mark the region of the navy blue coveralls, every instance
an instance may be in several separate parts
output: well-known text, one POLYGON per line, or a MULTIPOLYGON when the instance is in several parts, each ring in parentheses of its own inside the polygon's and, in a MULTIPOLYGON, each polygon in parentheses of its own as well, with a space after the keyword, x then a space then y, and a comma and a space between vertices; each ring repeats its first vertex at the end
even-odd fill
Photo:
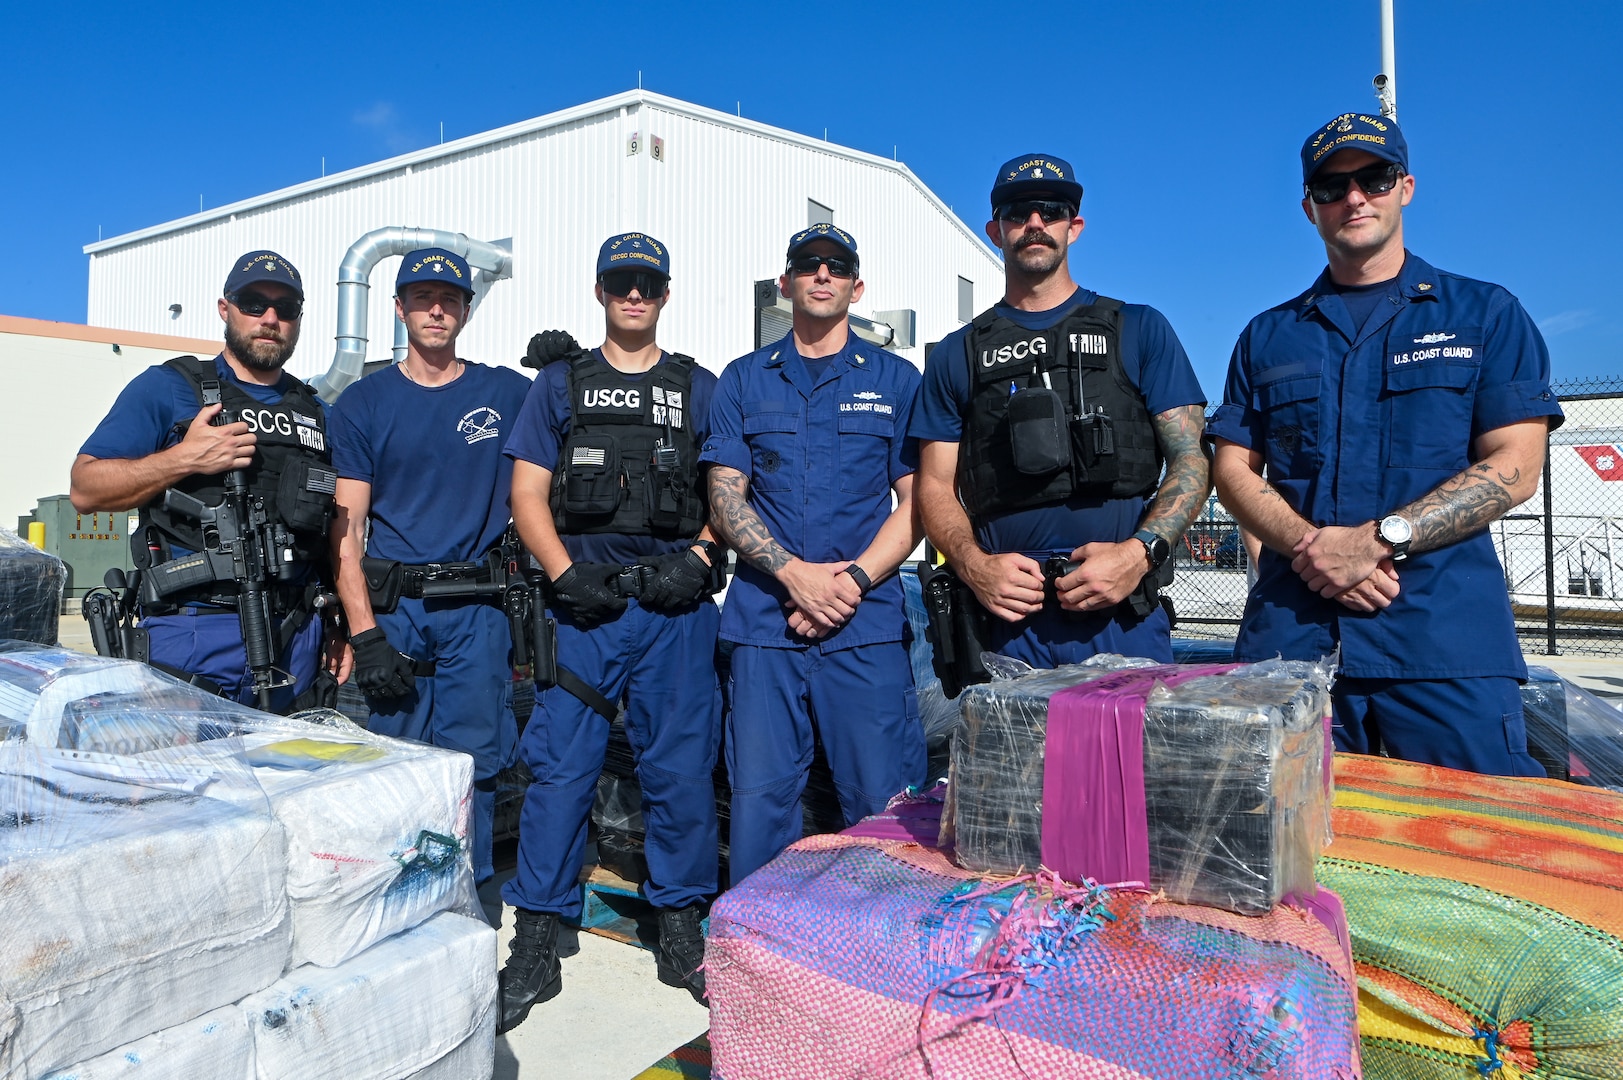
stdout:
MULTIPOLYGON (((1562 413, 1549 387, 1549 358, 1543 340, 1519 301, 1500 286, 1441 272, 1410 253, 1390 292, 1360 329, 1355 326, 1326 269, 1309 291, 1252 319, 1233 352, 1223 402, 1208 425, 1207 434, 1263 453, 1267 478, 1296 512, 1318 527, 1374 522, 1426 494, 1471 465, 1471 442, 1486 431, 1538 417, 1560 425, 1562 413)), ((1319 658, 1341 648, 1341 674, 1334 691, 1336 745, 1341 750, 1370 753, 1385 747, 1393 756, 1495 775, 1544 775, 1527 753, 1517 680, 1526 679, 1501 565, 1488 531, 1439 549, 1414 554, 1398 565, 1400 592, 1387 610, 1361 614, 1310 591, 1282 554, 1264 549, 1239 632, 1235 657, 1242 660, 1319 658)))
MULTIPOLYGON (((900 576, 892 575, 864 598, 843 628, 815 642, 797 637, 787 628, 787 590, 772 577, 740 561, 722 612, 721 637, 736 643, 729 680, 726 755, 732 790, 729 860, 734 885, 802 836, 799 802, 814 754, 814 728, 825 749, 846 823, 881 810, 891 796, 924 780, 926 751, 905 637, 907 625, 900 576)), ((863 554, 892 510, 892 485, 917 467, 916 442, 905 435, 921 377, 910 363, 852 337, 815 378, 788 337, 735 361, 723 372, 711 410, 711 431, 700 460, 733 468, 747 477, 750 504, 779 545, 808 563, 848 562, 863 554)))
MULTIPOLYGON (((718 824, 713 776, 720 737, 721 701, 714 660, 720 612, 708 597, 677 611, 656 610, 628 597, 625 613, 592 629, 582 629, 562 607, 549 608, 557 626, 557 661, 613 702, 625 699, 625 722, 642 794, 648 874, 643 893, 656 908, 680 909, 703 902, 718 890, 718 824)), ((555 686, 541 693, 518 749, 535 778, 526 792, 521 813, 518 873, 503 888, 504 899, 516 907, 577 918, 583 907, 579 882, 590 815, 608 744, 609 722, 567 690, 555 686)), ((550 364, 537 378, 506 451, 556 474, 560 450, 571 429, 568 362, 550 364)), ((641 558, 691 548, 692 540, 621 534, 560 535, 572 560, 628 566, 641 558)), ((690 414, 695 447, 702 442, 715 375, 696 365, 692 370, 690 414)), ((638 383, 648 375, 621 375, 627 383, 638 383)))

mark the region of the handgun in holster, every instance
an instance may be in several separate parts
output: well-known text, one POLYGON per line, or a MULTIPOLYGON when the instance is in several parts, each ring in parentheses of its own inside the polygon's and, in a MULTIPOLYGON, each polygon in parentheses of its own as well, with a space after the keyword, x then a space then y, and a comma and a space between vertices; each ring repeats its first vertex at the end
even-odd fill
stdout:
POLYGON ((932 666, 942 685, 944 695, 950 699, 956 698, 964 687, 989 681, 990 676, 980 658, 988 638, 985 612, 969 587, 946 565, 937 567, 921 560, 918 571, 927 618, 926 637, 932 648, 932 666))

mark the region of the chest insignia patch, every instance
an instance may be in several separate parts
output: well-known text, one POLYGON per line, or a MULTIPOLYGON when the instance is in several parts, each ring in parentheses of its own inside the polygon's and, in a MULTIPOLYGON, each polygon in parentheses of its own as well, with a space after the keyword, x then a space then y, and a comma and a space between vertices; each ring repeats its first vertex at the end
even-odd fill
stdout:
POLYGON ((465 437, 466 441, 470 445, 483 440, 500 436, 499 423, 502 416, 492 407, 481 407, 464 414, 457 426, 457 431, 465 437))

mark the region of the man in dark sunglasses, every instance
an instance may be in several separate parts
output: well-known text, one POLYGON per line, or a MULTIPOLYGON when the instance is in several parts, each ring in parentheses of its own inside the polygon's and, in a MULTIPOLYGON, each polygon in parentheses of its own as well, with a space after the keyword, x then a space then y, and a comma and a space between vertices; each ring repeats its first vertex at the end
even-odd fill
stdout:
POLYGON ((734 643, 725 747, 732 792, 728 872, 735 884, 802 836, 799 802, 817 741, 824 747, 847 825, 882 809, 891 795, 925 780, 926 751, 906 645, 902 584, 895 571, 919 541, 912 500, 916 449, 906 432, 920 377, 912 363, 858 339, 847 313, 864 292, 856 241, 847 231, 821 222, 793 235, 778 286, 792 307, 792 329, 783 338, 733 362, 721 375, 702 459, 708 463, 712 520, 740 558, 722 617, 721 636, 734 643))
MULTIPOLYGON (((943 340, 929 356, 912 433, 922 440, 918 498, 926 532, 956 574, 986 613, 989 641, 959 641, 957 655, 975 659, 985 647, 1047 669, 1107 651, 1171 661, 1170 619, 1158 592, 1170 579, 1170 552, 1207 498, 1209 473, 1200 441, 1204 395, 1178 338, 1158 310, 1101 296, 1074 283, 1066 257, 1084 229, 1078 210, 1084 191, 1068 161, 1049 155, 1028 153, 1003 164, 992 186, 986 236, 1003 254, 1006 278, 1004 299, 943 340)), ((964 682, 985 675, 977 670, 960 670, 964 682)))
MULTIPOLYGON (((326 538, 332 483, 325 408, 306 384, 283 371, 299 340, 304 298, 300 273, 280 254, 260 249, 235 260, 216 306, 224 327, 224 349, 214 358, 178 357, 135 376, 82 448, 72 470, 71 498, 81 512, 139 510, 130 539, 135 567, 145 574, 170 563, 207 547, 202 523, 165 507, 165 495, 172 488, 214 507, 223 502, 228 472, 243 470, 251 495, 262 501, 272 522, 290 531, 294 558, 292 578, 269 583, 277 676, 286 682, 271 693, 272 707, 285 712, 314 682, 322 646, 322 628, 309 603, 316 582, 327 566, 326 538)), ((235 701, 254 703, 237 606, 241 588, 235 581, 211 581, 142 603, 134 640, 156 666, 209 680, 235 701)), ((347 676, 348 653, 336 636, 329 651, 329 668, 347 676)))
POLYGON ((1227 509, 1265 545, 1235 651, 1238 660, 1315 659, 1340 647, 1340 670, 1333 693, 1337 749, 1394 756, 1490 774, 1545 775, 1527 749, 1518 682, 1527 676, 1489 526, 1536 490, 1548 431, 1563 421, 1549 386, 1549 356, 1537 328, 1514 297, 1498 286, 1436 270, 1404 248, 1402 212, 1416 192, 1405 137, 1393 120, 1346 112, 1314 131, 1302 147, 1303 210, 1324 243, 1328 265, 1307 292, 1254 318, 1234 348, 1222 403, 1210 422, 1217 490, 1227 509))
POLYGON ((635 231, 609 238, 599 250, 596 296, 605 313, 605 339, 598 349, 575 351, 542 367, 505 452, 514 461, 512 508, 521 536, 550 579, 559 685, 541 691, 519 750, 536 778, 525 795, 517 872, 502 894, 517 910, 513 949, 501 973, 499 1030, 508 1031, 562 988, 556 941, 561 920, 582 914, 579 872, 614 707, 624 697, 626 732, 635 751, 645 817, 646 897, 660 912, 656 976, 703 999, 703 907, 718 890, 718 826, 712 777, 720 744, 719 690, 714 662, 719 612, 711 596, 720 587, 723 554, 713 541, 699 463, 716 376, 688 356, 663 350, 657 341, 657 325, 670 296, 670 252, 658 239, 635 231))

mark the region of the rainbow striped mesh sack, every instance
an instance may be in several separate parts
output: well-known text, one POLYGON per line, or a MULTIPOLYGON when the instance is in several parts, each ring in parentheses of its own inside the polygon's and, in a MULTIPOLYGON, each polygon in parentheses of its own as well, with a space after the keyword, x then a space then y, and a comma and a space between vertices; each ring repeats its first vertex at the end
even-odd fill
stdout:
POLYGON ((1309 915, 1287 906, 1257 917, 1157 900, 1143 892, 1068 886, 1048 873, 989 879, 957 868, 939 851, 917 844, 841 834, 806 838, 722 897, 712 909, 706 959, 715 1080, 1042 1078, 1046 1080, 1240 1080, 1349 1080, 1360 1077, 1352 968, 1330 930, 1309 915))
POLYGON ((1341 894, 1351 927, 1358 982, 1363 1059, 1370 1076, 1391 1080, 1561 1078, 1569 1080, 1616 1080, 1623 1075, 1623 795, 1552 781, 1497 778, 1381 758, 1336 755, 1333 843, 1318 865, 1319 883, 1341 894))

